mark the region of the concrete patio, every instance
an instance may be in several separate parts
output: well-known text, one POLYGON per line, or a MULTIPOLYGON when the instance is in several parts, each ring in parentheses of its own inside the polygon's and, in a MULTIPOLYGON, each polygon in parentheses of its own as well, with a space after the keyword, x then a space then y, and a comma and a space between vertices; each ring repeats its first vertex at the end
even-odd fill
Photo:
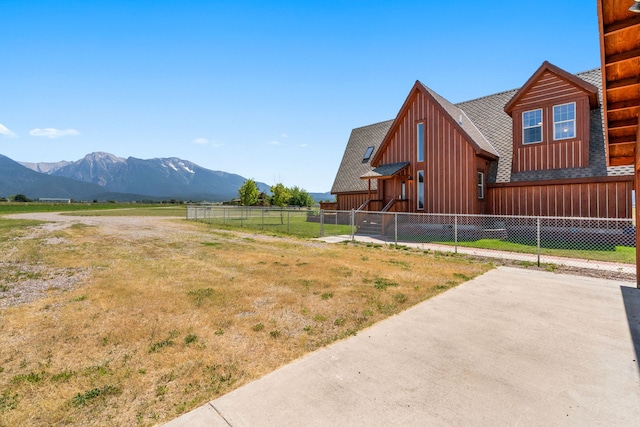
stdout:
POLYGON ((169 422, 166 426, 345 426, 402 425, 499 426, 568 425, 637 426, 640 422, 640 382, 638 356, 640 349, 640 292, 633 283, 500 267, 361 332, 356 336, 313 353, 169 422))

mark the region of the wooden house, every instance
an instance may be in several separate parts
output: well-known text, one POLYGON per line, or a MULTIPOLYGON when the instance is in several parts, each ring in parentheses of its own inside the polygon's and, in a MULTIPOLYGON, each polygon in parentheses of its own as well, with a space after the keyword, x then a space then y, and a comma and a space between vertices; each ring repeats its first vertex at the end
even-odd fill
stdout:
POLYGON ((337 209, 346 210, 513 215, 600 217, 632 217, 633 166, 608 166, 603 125, 601 71, 596 69, 573 75, 545 61, 520 88, 464 102, 453 104, 419 81, 414 84, 395 119, 353 129, 331 191, 336 197, 337 209))

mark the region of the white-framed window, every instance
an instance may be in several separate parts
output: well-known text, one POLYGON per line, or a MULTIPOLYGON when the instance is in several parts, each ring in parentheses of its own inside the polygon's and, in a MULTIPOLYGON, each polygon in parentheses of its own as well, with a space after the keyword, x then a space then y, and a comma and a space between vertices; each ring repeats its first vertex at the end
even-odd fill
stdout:
POLYGON ((420 210, 424 210, 424 171, 421 170, 417 172, 417 209, 420 210))
POLYGON ((542 109, 538 109, 534 110, 528 111, 522 113, 523 144, 527 144, 536 143, 542 142, 542 109))
POLYGON ((553 107, 554 135, 554 140, 568 139, 575 138, 576 134, 576 118, 575 111, 576 103, 570 103, 559 105, 553 107))
POLYGON ((484 199, 484 173, 478 170, 477 175, 478 199, 484 199))
POLYGON ((416 129, 417 151, 417 162, 423 162, 424 160, 424 123, 417 123, 416 129))

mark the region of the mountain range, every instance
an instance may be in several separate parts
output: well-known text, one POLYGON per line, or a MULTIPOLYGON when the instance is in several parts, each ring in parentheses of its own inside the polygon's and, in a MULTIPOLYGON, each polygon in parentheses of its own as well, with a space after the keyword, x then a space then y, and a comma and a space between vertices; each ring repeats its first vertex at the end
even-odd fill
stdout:
MULTIPOLYGON (((220 202, 238 197, 238 189, 247 179, 239 175, 220 171, 213 171, 199 166, 195 163, 177 158, 138 159, 133 157, 123 158, 105 152, 94 152, 77 161, 71 162, 39 163, 17 162, 0 154, 0 198, 22 193, 30 199, 47 198, 70 198, 76 200, 108 200, 123 201, 146 200, 163 200, 167 199, 220 202)), ((327 199, 331 197, 328 193, 310 193, 315 199, 327 199)), ((257 182, 259 190, 268 193, 270 186, 261 182, 257 182)))

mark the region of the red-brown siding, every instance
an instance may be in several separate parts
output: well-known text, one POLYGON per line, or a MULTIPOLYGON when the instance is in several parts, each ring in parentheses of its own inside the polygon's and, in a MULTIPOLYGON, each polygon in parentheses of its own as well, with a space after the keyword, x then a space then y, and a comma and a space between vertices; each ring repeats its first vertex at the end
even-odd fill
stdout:
MULTIPOLYGON (((412 212, 447 213, 478 213, 476 175, 477 171, 475 150, 455 123, 443 113, 440 106, 427 94, 417 90, 406 105, 404 113, 399 116, 387 138, 391 138, 379 162, 381 164, 410 161, 410 174, 414 179, 407 187, 407 195, 410 200, 407 209, 412 212), (420 122, 425 123, 425 161, 418 163, 417 156, 416 124, 420 122), (425 203, 424 210, 417 211, 417 174, 421 169, 425 174, 425 203)), ((397 189, 391 194, 385 194, 385 202, 395 193, 400 193, 397 189)))
POLYGON ((553 216, 578 217, 625 218, 632 218, 632 196, 633 182, 627 176, 626 180, 611 180, 600 182, 575 182, 537 183, 516 184, 492 187, 488 189, 488 213, 496 215, 553 216))
POLYGON ((357 209, 364 203, 368 200, 369 196, 367 193, 341 193, 336 195, 337 206, 337 210, 346 210, 357 209))
POLYGON ((590 108, 589 95, 579 88, 554 73, 547 71, 540 78, 521 98, 511 113, 513 121, 513 137, 514 145, 512 171, 517 173, 527 171, 584 167, 588 165, 590 108), (574 139, 553 140, 553 106, 572 102, 576 103, 576 134, 574 139), (542 109, 542 142, 522 145, 522 112, 542 109))

